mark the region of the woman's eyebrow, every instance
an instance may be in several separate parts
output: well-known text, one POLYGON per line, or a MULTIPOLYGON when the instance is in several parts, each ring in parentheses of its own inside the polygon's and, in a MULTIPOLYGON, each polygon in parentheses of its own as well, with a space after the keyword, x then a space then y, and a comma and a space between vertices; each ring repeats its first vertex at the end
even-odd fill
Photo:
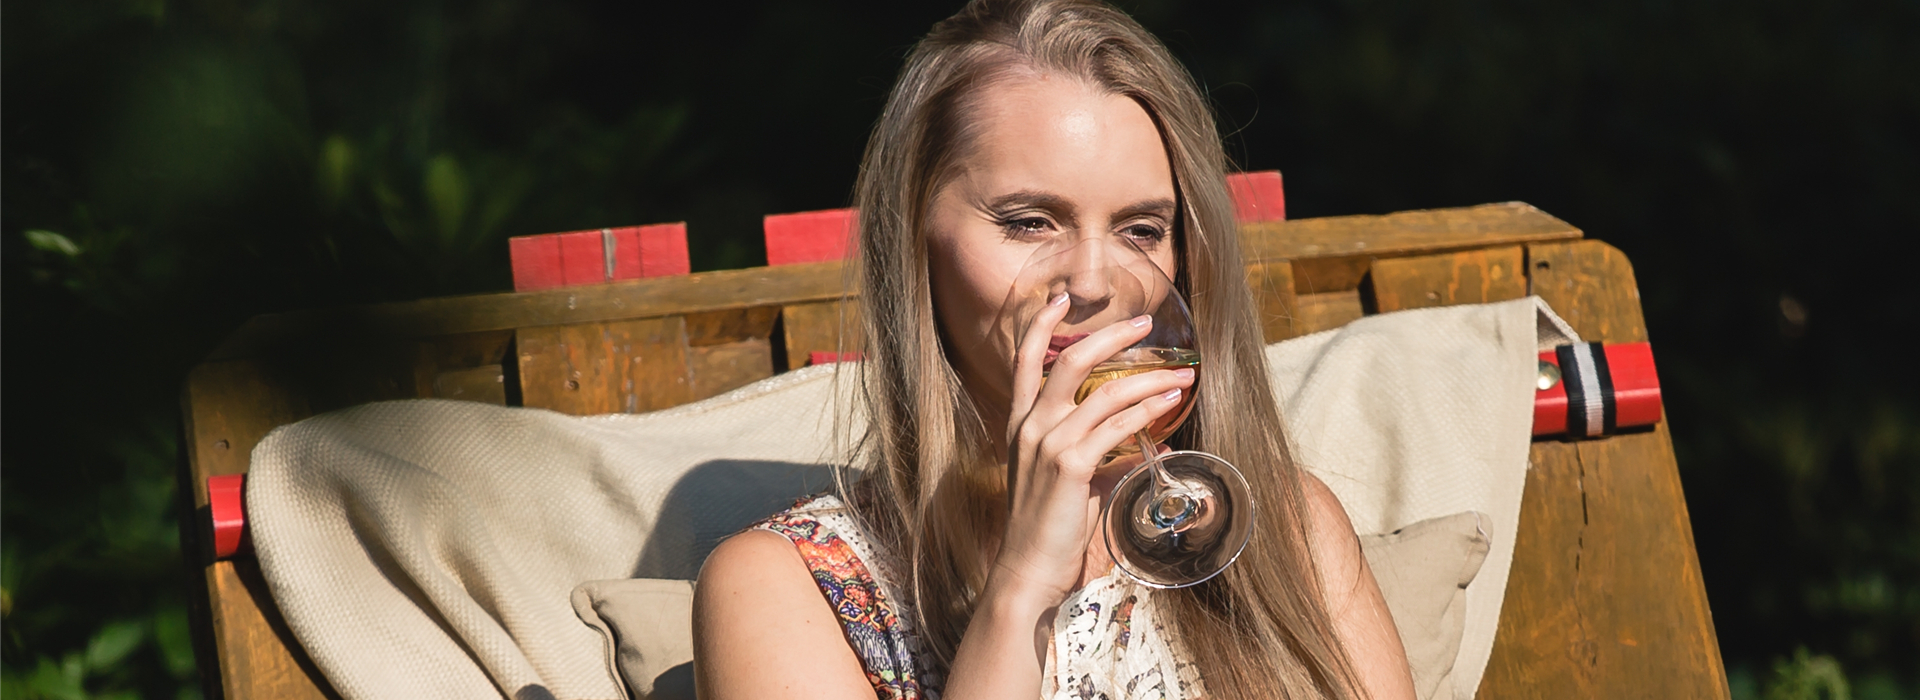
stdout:
POLYGON ((1072 206, 1068 199, 1053 193, 1036 190, 1020 190, 995 197, 987 201, 986 208, 991 211, 999 212, 1021 206, 1034 207, 1047 210, 1057 215, 1064 215, 1071 212, 1072 206))
POLYGON ((1170 219, 1176 207, 1176 203, 1173 199, 1159 198, 1137 202, 1117 210, 1112 217, 1113 224, 1128 218, 1141 215, 1159 215, 1170 219))

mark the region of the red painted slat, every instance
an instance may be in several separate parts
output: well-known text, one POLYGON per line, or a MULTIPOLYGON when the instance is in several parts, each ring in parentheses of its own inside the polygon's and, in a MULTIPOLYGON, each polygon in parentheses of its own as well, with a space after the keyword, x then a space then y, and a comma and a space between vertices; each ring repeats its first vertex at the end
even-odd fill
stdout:
POLYGON ((687 230, 684 222, 674 223, 635 227, 636 249, 640 251, 641 267, 639 277, 654 277, 690 274, 690 261, 688 253, 687 230))
POLYGON ((602 283, 609 281, 686 274, 690 272, 685 222, 670 223, 523 236, 509 239, 516 291, 523 291, 602 283), (604 257, 611 239, 614 262, 610 273, 604 257))
POLYGON ((1234 201, 1237 219, 1242 223, 1277 221, 1285 220, 1285 201, 1282 177, 1280 171, 1256 171, 1230 174, 1227 177, 1230 193, 1234 201))
POLYGON ((515 291, 529 291, 554 288, 565 286, 561 270, 559 241, 551 235, 513 237, 509 240, 510 254, 515 291))
POLYGON ((769 266, 846 259, 849 255, 857 222, 857 210, 851 208, 796 213, 768 215, 763 220, 769 266))
POLYGON ((562 278, 565 286, 572 286, 602 283, 608 281, 607 267, 603 256, 604 244, 602 230, 592 230, 558 234, 561 252, 562 278))
POLYGON ((808 365, 816 365, 831 364, 841 362, 854 362, 861 361, 863 356, 858 352, 852 352, 838 353, 830 351, 813 351, 809 353, 808 365))
POLYGON ((644 274, 645 264, 645 257, 641 240, 643 227, 636 226, 608 229, 608 234, 614 238, 615 263, 611 280, 637 279, 649 276, 644 274))

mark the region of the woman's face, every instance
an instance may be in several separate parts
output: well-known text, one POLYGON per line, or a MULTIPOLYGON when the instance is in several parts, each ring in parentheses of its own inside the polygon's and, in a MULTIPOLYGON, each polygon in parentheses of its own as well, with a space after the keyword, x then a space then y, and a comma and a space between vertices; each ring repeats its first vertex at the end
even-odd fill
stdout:
POLYGON ((999 81, 980 95, 973 112, 975 140, 950 182, 936 193, 929 215, 929 265, 933 307, 958 371, 976 399, 1002 409, 1010 402, 1014 346, 1020 333, 1004 306, 1023 266, 1040 246, 1063 236, 1076 240, 1100 237, 1124 238, 1147 254, 1170 280, 1179 271, 1172 231, 1177 214, 1175 189, 1165 146, 1149 114, 1131 98, 1106 93, 1078 79, 1049 75, 1027 75, 999 81))

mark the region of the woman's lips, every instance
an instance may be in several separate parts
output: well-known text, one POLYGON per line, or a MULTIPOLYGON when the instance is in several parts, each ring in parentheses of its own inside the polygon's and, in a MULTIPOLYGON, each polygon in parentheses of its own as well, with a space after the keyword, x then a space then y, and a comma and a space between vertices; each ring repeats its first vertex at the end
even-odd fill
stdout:
POLYGON ((1043 366, 1049 369, 1063 349, 1087 337, 1088 332, 1068 335, 1051 335, 1043 366))

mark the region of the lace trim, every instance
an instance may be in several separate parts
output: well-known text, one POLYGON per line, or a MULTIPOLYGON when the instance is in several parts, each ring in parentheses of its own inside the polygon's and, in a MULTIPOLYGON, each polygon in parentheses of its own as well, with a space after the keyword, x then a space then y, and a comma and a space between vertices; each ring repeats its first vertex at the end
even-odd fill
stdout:
POLYGON ((1115 571, 1092 581, 1068 597, 1057 612, 1043 682, 1042 696, 1051 700, 1101 698, 1111 700, 1186 700, 1203 696, 1204 689, 1195 667, 1174 655, 1169 633, 1156 614, 1154 591, 1115 571))

